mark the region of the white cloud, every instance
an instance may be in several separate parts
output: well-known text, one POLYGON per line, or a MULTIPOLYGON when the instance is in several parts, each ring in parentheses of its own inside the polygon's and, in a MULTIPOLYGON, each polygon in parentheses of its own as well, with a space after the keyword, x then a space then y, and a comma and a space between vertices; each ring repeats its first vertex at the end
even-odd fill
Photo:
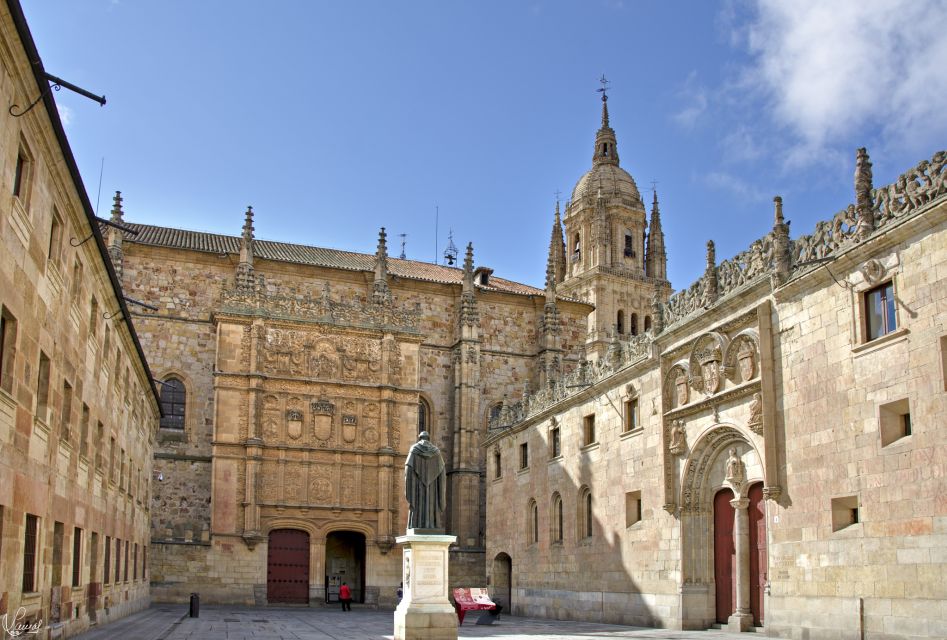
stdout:
POLYGON ((762 156, 763 152, 761 146, 756 137, 746 125, 739 125, 724 136, 721 141, 725 158, 731 162, 751 161, 757 159, 762 156))
POLYGON ((688 129, 692 129, 696 124, 698 119, 703 115, 706 110, 708 105, 708 101, 706 89, 698 83, 696 71, 691 71, 684 83, 680 93, 687 105, 679 111, 671 116, 674 121, 683 128, 688 129))
POLYGON ((756 11, 750 22, 741 29, 742 40, 754 58, 743 79, 763 94, 777 123, 788 127, 797 137, 796 147, 788 154, 787 164, 803 162, 826 151, 863 127, 880 132, 885 139, 915 146, 947 132, 947 111, 944 107, 947 84, 947 0, 920 3, 913 0, 792 0, 756 0, 756 11))
POLYGON ((73 120, 73 110, 69 107, 65 105, 57 103, 57 109, 64 128, 69 126, 73 120))

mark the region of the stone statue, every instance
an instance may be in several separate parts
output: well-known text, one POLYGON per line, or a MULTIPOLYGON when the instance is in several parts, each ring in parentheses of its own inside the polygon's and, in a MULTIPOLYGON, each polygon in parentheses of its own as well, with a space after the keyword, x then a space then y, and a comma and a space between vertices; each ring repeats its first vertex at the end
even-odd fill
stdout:
POLYGON ((745 477, 746 473, 744 464, 738 455, 736 448, 730 448, 726 468, 726 479, 738 492, 745 481, 745 477))
POLYGON ((675 455, 679 455, 684 452, 686 445, 686 433, 683 420, 677 419, 672 422, 670 433, 669 452, 675 455))
POLYGON ((421 431, 418 442, 411 447, 405 465, 405 493, 409 506, 408 529, 433 530, 444 531, 443 513, 446 497, 446 479, 445 464, 438 448, 430 441, 428 431, 421 431))

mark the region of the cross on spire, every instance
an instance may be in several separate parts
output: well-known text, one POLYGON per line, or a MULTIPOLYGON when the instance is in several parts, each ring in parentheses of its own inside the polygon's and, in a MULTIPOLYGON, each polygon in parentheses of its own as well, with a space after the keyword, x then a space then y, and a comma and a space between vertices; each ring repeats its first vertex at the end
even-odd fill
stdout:
POLYGON ((555 193, 554 191, 556 198, 556 203, 558 204, 560 200, 561 192, 559 189, 556 189, 555 193))

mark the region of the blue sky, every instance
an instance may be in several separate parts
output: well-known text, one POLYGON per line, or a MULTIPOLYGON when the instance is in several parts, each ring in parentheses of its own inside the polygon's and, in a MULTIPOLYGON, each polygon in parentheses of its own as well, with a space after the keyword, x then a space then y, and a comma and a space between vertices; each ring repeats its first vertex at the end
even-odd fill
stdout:
POLYGON ((772 226, 772 195, 782 194, 795 237, 851 202, 855 148, 867 145, 874 165, 875 186, 888 183, 917 162, 947 147, 947 0, 677 2, 602 0, 579 2, 274 2, 153 0, 21 0, 47 71, 108 98, 105 108, 64 90, 55 95, 92 202, 96 203, 103 157, 100 215, 107 215, 114 190, 124 192, 126 220, 238 235, 247 204, 255 207, 257 237, 374 253, 378 227, 388 227, 392 255, 400 253, 398 233, 406 233, 409 259, 435 260, 435 205, 439 211, 439 255, 451 228, 458 248, 472 240, 477 261, 502 276, 541 286, 557 189, 566 197, 589 166, 600 113, 597 79, 604 73, 611 82, 609 108, 623 166, 635 178, 646 202, 657 180, 673 286, 685 288, 703 271, 705 241, 716 240, 718 260, 738 253, 772 226))

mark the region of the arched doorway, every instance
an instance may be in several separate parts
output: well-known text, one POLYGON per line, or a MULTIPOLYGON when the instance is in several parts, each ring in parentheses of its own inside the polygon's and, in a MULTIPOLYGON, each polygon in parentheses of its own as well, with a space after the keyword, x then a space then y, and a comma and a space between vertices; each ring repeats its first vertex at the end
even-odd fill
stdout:
POLYGON ((365 557, 366 543, 364 534, 353 531, 335 531, 328 534, 326 540, 325 576, 326 602, 338 602, 339 588, 344 581, 351 590, 353 602, 365 602, 365 557))
POLYGON ((309 534, 304 531, 292 529, 278 529, 270 531, 268 543, 267 578, 267 599, 268 603, 309 604, 309 577, 310 555, 309 534))
POLYGON ((734 574, 735 566, 734 557, 735 553, 734 540, 734 520, 735 510, 731 503, 735 494, 729 489, 722 489, 714 495, 714 576, 715 586, 716 618, 717 622, 726 623, 734 610, 736 580, 734 574))
POLYGON ((747 496, 749 501, 749 532, 750 600, 750 606, 755 626, 762 626, 764 618, 763 599, 767 577, 767 556, 765 503, 762 483, 756 483, 749 488, 747 496))
POLYGON ((493 584, 493 598, 495 603, 503 606, 503 610, 512 613, 511 587, 512 565, 511 557, 508 554, 500 552, 495 558, 493 562, 492 580, 493 584))

